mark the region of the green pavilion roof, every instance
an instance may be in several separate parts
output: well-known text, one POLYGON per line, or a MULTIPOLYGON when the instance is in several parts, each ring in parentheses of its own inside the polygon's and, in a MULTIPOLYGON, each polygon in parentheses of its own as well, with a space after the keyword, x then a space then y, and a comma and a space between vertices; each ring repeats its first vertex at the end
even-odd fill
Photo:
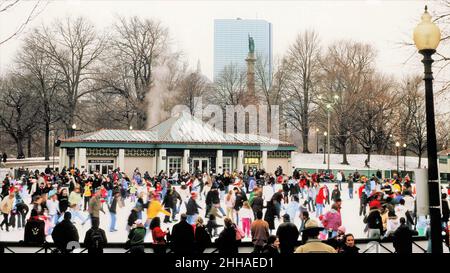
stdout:
POLYGON ((291 143, 285 142, 272 138, 264 136, 251 134, 240 134, 226 133, 194 117, 187 113, 183 112, 147 130, 103 129, 62 140, 62 147, 70 147, 79 146, 74 144, 101 143, 104 145, 86 145, 90 147, 98 146, 106 147, 108 143, 147 144, 156 144, 161 147, 161 144, 179 144, 172 147, 182 148, 185 145, 217 145, 252 146, 283 146, 284 150, 294 150, 297 148, 291 143))

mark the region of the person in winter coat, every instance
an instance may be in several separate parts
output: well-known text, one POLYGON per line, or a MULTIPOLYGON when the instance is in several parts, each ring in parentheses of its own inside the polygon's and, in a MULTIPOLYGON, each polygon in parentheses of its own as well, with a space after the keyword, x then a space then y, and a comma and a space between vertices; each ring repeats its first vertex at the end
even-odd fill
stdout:
POLYGON ((270 232, 271 234, 273 229, 275 229, 275 220, 276 210, 273 201, 267 203, 266 211, 264 216, 264 220, 268 223, 270 232))
POLYGON ((184 212, 181 216, 180 222, 174 225, 172 229, 172 232, 169 238, 172 245, 172 249, 174 253, 179 254, 187 254, 192 253, 195 246, 195 238, 193 226, 186 221, 188 217, 184 212))
POLYGON ((107 238, 104 230, 98 227, 99 223, 98 221, 94 221, 91 228, 86 232, 84 240, 85 247, 88 249, 88 253, 91 254, 103 254, 103 250, 104 248, 107 244, 107 238))
POLYGON ((217 223, 217 217, 222 218, 222 216, 218 213, 218 209, 216 207, 212 207, 208 215, 207 214, 208 220, 208 222, 206 226, 207 229, 209 234, 214 237, 218 236, 217 228, 223 226, 218 224, 217 223))
POLYGON ((238 248, 239 242, 236 238, 236 229, 232 222, 233 221, 229 218, 227 216, 224 220, 225 227, 219 235, 215 242, 216 242, 218 249, 220 254, 237 254, 238 252, 238 248))
POLYGON ((117 209, 120 204, 120 192, 118 191, 116 191, 113 198, 110 206, 109 207, 110 216, 111 220, 110 225, 110 232, 114 232, 117 231, 116 226, 116 219, 117 209))
POLYGON ((293 253, 298 240, 299 234, 299 232, 297 228, 294 224, 290 222, 290 217, 287 213, 283 217, 283 223, 279 225, 276 234, 279 240, 281 254, 288 254, 293 253))
POLYGON ((144 248, 144 241, 146 234, 146 230, 143 224, 141 219, 138 219, 133 226, 128 235, 128 239, 127 244, 129 248, 131 254, 141 254, 145 253, 144 248))
POLYGON ((270 234, 269 233, 270 225, 267 221, 263 220, 262 219, 262 212, 260 211, 261 212, 257 212, 257 216, 256 220, 252 223, 251 228, 252 241, 254 245, 254 253, 260 253, 268 238, 270 234))
POLYGON ((161 221, 159 217, 154 217, 151 222, 149 229, 150 229, 152 233, 153 243, 153 247, 154 253, 159 254, 165 254, 166 252, 166 235, 169 233, 168 228, 166 232, 164 232, 161 228, 161 221))
POLYGON ((199 254, 203 253, 206 248, 211 244, 211 238, 210 234, 207 229, 207 228, 204 224, 202 217, 199 216, 196 221, 194 234, 195 238, 195 253, 199 253, 199 254))
POLYGON ((400 222, 397 216, 394 211, 389 211, 388 213, 388 217, 386 231, 384 238, 388 238, 394 235, 395 232, 400 225, 400 222))
POLYGON ((296 216, 300 209, 299 199, 297 195, 293 195, 291 198, 291 201, 286 208, 286 212, 289 216, 290 220, 291 218, 292 223, 294 223, 294 219, 296 219, 296 216))
POLYGON ((337 199, 340 199, 341 195, 341 193, 338 187, 338 185, 335 185, 334 189, 333 190, 331 196, 331 198, 335 203, 337 199))
POLYGON ((328 237, 330 238, 334 238, 337 234, 338 229, 342 224, 341 214, 338 211, 337 205, 333 204, 330 210, 324 215, 323 220, 323 225, 328 233, 332 235, 328 237))
POLYGON ((64 220, 57 224, 53 230, 51 235, 54 242, 58 249, 63 253, 68 253, 72 251, 72 249, 67 249, 67 244, 72 241, 77 242, 79 241, 79 237, 77 229, 71 221, 71 212, 65 212, 64 216, 64 220))
POLYGON ((45 241, 45 222, 39 218, 38 214, 35 210, 31 210, 31 215, 27 222, 25 226, 24 237, 24 243, 29 244, 36 244, 40 245, 44 243, 45 241))
POLYGON ((171 216, 170 212, 166 211, 163 207, 159 200, 159 194, 154 193, 154 194, 149 195, 151 196, 151 200, 148 202, 147 207, 147 220, 145 225, 147 228, 150 224, 150 223, 153 218, 158 217, 159 213, 162 213, 168 216, 171 216))
POLYGON ((367 195, 365 192, 365 184, 363 183, 358 189, 358 194, 360 201, 360 205, 359 216, 363 216, 362 215, 366 216, 367 199, 367 195))
POLYGON ((58 195, 59 206, 59 210, 62 215, 66 211, 69 206, 69 199, 68 192, 66 188, 63 188, 58 195))
MULTIPOLYGON (((172 222, 176 220, 175 219, 177 212, 177 204, 179 199, 180 203, 182 202, 181 196, 180 195, 175 189, 175 188, 169 185, 168 190, 164 198, 162 205, 163 205, 165 210, 171 213, 172 222)), ((164 219, 164 223, 171 223, 170 216, 166 215, 164 219)))
POLYGON ((327 188, 324 184, 322 187, 320 187, 317 195, 315 200, 316 208, 316 217, 318 217, 321 215, 322 215, 325 202, 327 198, 327 188))
POLYGON ((411 254, 412 252, 412 245, 413 241, 412 239, 413 235, 417 235, 419 233, 418 232, 410 229, 406 223, 406 219, 402 217, 401 219, 400 217, 400 225, 394 233, 393 238, 393 245, 395 249, 395 252, 401 254, 411 254))
POLYGON ((280 246, 280 242, 276 235, 270 235, 267 241, 267 243, 263 248, 262 253, 265 254, 275 255, 280 254, 279 250, 280 246))
POLYGON ((379 239, 381 235, 382 229, 383 231, 382 219, 379 211, 377 207, 372 207, 371 206, 370 211, 366 218, 365 216, 364 223, 366 223, 367 224, 368 238, 375 239, 379 239))
POLYGON ((136 205, 131 211, 129 216, 128 217, 127 221, 127 225, 126 229, 128 233, 129 233, 136 220, 140 219, 139 218, 139 214, 142 209, 142 206, 140 205, 136 205))
POLYGON ((239 214, 242 221, 242 228, 247 237, 250 237, 250 228, 251 224, 254 219, 253 211, 252 210, 247 200, 243 203, 243 207, 240 209, 239 214))
POLYGON ((187 222, 192 225, 194 225, 199 213, 199 209, 201 209, 201 207, 197 202, 197 196, 198 196, 197 192, 192 192, 191 195, 191 197, 188 202, 186 206, 186 208, 187 222))
POLYGON ((314 219, 310 219, 305 223, 305 227, 302 232, 306 239, 306 243, 298 247, 295 251, 295 253, 337 253, 337 251, 331 246, 320 241, 318 238, 320 231, 323 230, 323 227, 319 227, 318 223, 314 219))
POLYGON ((442 224, 444 228, 447 228, 450 214, 449 204, 447 199, 447 195, 448 194, 444 193, 442 195, 442 224))
POLYGON ((254 218, 256 218, 256 213, 259 211, 263 211, 264 204, 264 200, 262 197, 262 191, 260 190, 259 189, 255 195, 255 196, 250 204, 254 215, 254 218))
MULTIPOLYGON (((15 200, 15 195, 14 190, 10 190, 9 193, 9 195, 4 198, 3 199, 0 204, 0 210, 3 216, 3 220, 0 225, 1 230, 3 230, 3 226, 5 225, 6 227, 6 231, 9 231, 9 223, 8 218, 9 220, 9 215, 11 212, 12 211, 15 200)), ((10 188, 13 189, 14 189, 14 187, 10 188)))
POLYGON ((105 213, 102 206, 101 199, 101 192, 99 188, 90 199, 88 208, 89 212, 91 218, 92 226, 100 226, 100 212, 105 213), (98 225, 97 223, 93 222, 98 222, 98 225))
POLYGON ((236 222, 236 225, 239 225, 239 211, 242 207, 244 202, 247 201, 246 194, 243 192, 239 190, 240 189, 236 187, 232 190, 235 192, 235 200, 234 209, 236 222))
POLYGON ((235 202, 235 198, 234 191, 230 190, 226 195, 224 199, 225 199, 226 215, 226 217, 233 218, 233 214, 235 202))
POLYGON ((340 253, 347 254, 357 254, 359 253, 359 249, 360 248, 356 247, 354 237, 352 234, 346 234, 344 238, 344 242, 345 242, 342 248, 341 249, 340 253))

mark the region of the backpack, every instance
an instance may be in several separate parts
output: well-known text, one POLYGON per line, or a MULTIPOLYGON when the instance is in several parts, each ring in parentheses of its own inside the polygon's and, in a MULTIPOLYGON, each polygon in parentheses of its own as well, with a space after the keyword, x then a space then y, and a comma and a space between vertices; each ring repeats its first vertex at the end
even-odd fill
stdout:
POLYGON ((104 241, 103 242, 103 237, 99 229, 97 229, 91 233, 91 247, 95 249, 101 249, 103 245, 104 241))

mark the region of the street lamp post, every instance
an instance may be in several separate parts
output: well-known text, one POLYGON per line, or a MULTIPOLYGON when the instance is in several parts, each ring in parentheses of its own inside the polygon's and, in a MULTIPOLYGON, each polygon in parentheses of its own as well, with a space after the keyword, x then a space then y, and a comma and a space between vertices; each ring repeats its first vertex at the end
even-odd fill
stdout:
POLYGON ((323 153, 324 157, 323 164, 326 164, 325 152, 326 138, 328 133, 326 132, 324 132, 324 138, 323 149, 323 153))
POLYGON ((401 176, 399 174, 399 149, 400 143, 398 142, 395 143, 396 148, 397 162, 397 176, 401 176))
POLYGON ((71 126, 71 128, 70 132, 69 137, 74 137, 75 136, 75 132, 77 127, 75 123, 71 126))
POLYGON ((330 114, 331 104, 327 104, 326 106, 327 110, 327 130, 327 150, 328 154, 327 171, 329 175, 330 173, 330 114))
POLYGON ((319 144, 318 135, 320 130, 317 128, 316 131, 316 153, 319 153, 319 144))
POLYGON ((414 42, 420 54, 423 54, 424 73, 426 112, 427 138, 428 172, 428 183, 429 205, 430 223, 431 249, 432 253, 443 253, 442 239, 441 214, 440 200, 441 196, 438 177, 437 154, 436 136, 433 94, 433 86, 432 65, 433 61, 432 56, 435 53, 441 39, 441 34, 439 28, 431 21, 431 17, 427 10, 427 6, 425 6, 425 12, 421 17, 422 21, 418 24, 414 30, 413 35, 414 42))
POLYGON ((407 144, 405 142, 403 145, 404 159, 404 172, 406 176, 406 153, 407 149, 406 151, 407 144))

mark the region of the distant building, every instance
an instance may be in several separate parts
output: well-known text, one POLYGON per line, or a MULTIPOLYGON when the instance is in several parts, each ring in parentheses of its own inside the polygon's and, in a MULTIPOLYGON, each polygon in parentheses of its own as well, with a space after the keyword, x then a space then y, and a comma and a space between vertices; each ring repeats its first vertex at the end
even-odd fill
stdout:
POLYGON ((248 44, 249 34, 254 40, 256 57, 262 56, 266 61, 266 67, 268 75, 271 75, 273 66, 272 59, 272 24, 264 20, 254 19, 218 19, 214 20, 214 82, 222 71, 226 65, 235 64, 243 71, 246 71, 246 60, 249 49, 248 44))

